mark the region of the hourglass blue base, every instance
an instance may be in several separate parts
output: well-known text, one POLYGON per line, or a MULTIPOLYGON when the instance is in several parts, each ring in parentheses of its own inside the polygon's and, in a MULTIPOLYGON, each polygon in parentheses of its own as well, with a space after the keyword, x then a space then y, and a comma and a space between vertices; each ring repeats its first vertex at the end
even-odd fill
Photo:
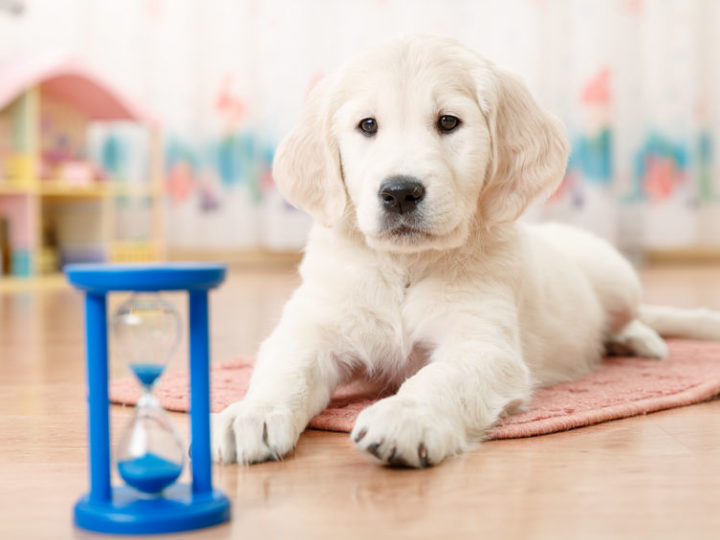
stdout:
POLYGON ((92 502, 86 494, 76 503, 74 512, 76 525, 84 529, 103 533, 126 534, 148 534, 178 532, 207 527, 225 522, 230 519, 230 504, 228 498, 217 489, 201 494, 193 494, 191 484, 174 484, 163 492, 161 497, 139 497, 137 491, 125 486, 112 487, 112 496, 110 502, 92 502))

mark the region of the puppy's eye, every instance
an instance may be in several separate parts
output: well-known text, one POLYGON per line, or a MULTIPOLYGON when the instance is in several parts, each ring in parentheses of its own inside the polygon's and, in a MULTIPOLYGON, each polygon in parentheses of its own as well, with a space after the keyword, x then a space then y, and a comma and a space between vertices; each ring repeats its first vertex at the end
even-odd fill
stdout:
POLYGON ((373 118, 366 118, 361 120, 358 127, 363 134, 369 137, 375 135, 378 129, 377 121, 373 118))
POLYGON ((438 130, 442 133, 449 133, 456 129, 460 125, 460 121, 457 117, 449 115, 442 115, 438 120, 437 124, 438 130))

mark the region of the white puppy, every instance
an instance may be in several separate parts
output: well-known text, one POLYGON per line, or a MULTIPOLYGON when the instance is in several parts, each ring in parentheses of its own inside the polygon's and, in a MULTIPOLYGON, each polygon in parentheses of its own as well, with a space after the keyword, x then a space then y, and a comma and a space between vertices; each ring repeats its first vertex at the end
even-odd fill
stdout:
MULTIPOLYGON (((300 271, 304 282, 286 305, 280 324, 261 346, 247 397, 213 417, 213 456, 217 461, 251 463, 278 458, 291 451, 310 419, 323 410, 337 386, 359 372, 399 385, 398 393, 362 411, 351 434, 357 445, 384 462, 423 468, 469 448, 503 415, 525 406, 535 387, 576 377, 594 368, 608 343, 634 354, 662 358, 668 352, 663 341, 639 314, 640 284, 631 266, 607 243, 588 234, 559 225, 528 226, 515 222, 530 203, 553 192, 563 177, 569 149, 559 120, 540 109, 522 82, 451 39, 412 36, 363 55, 320 83, 311 93, 299 123, 279 146, 274 165, 274 179, 287 199, 316 218, 300 271)), ((720 318, 711 312, 682 312, 650 311, 655 325, 669 332, 685 324, 697 337, 720 337, 720 318)))

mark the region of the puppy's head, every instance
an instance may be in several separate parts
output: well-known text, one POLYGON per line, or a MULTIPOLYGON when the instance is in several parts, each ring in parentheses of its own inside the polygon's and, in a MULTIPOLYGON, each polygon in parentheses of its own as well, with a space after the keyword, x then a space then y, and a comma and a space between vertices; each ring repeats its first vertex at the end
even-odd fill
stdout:
POLYGON ((552 192, 562 179, 568 151, 560 121, 541 110, 523 84, 515 77, 503 71, 453 40, 424 36, 405 39, 363 55, 319 83, 309 97, 299 123, 281 143, 276 154, 273 173, 280 190, 290 202, 304 209, 328 227, 351 219, 371 247, 388 251, 415 252, 430 249, 447 249, 461 246, 477 224, 486 228, 516 219, 532 201, 552 192))

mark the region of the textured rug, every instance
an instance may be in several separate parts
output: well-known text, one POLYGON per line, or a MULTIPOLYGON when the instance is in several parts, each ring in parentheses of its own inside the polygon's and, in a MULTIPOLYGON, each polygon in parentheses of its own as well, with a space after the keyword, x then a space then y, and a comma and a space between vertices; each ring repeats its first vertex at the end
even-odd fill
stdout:
MULTIPOLYGON (((638 358, 611 357, 606 359, 598 370, 584 377, 536 391, 529 410, 504 418, 491 432, 491 438, 498 439, 524 437, 545 434, 704 401, 720 394, 720 343, 679 340, 668 341, 670 357, 662 361, 638 358)), ((349 432, 360 411, 389 393, 366 381, 355 381, 337 390, 328 408, 310 421, 310 427, 323 430, 349 432)), ((213 365, 211 372, 211 410, 218 412, 245 395, 253 364, 243 359, 213 365)), ((188 374, 184 371, 168 372, 158 384, 155 394, 166 409, 176 411, 188 411, 188 374)), ((132 376, 112 381, 110 388, 111 401, 124 404, 135 404, 140 394, 139 387, 132 376)))

